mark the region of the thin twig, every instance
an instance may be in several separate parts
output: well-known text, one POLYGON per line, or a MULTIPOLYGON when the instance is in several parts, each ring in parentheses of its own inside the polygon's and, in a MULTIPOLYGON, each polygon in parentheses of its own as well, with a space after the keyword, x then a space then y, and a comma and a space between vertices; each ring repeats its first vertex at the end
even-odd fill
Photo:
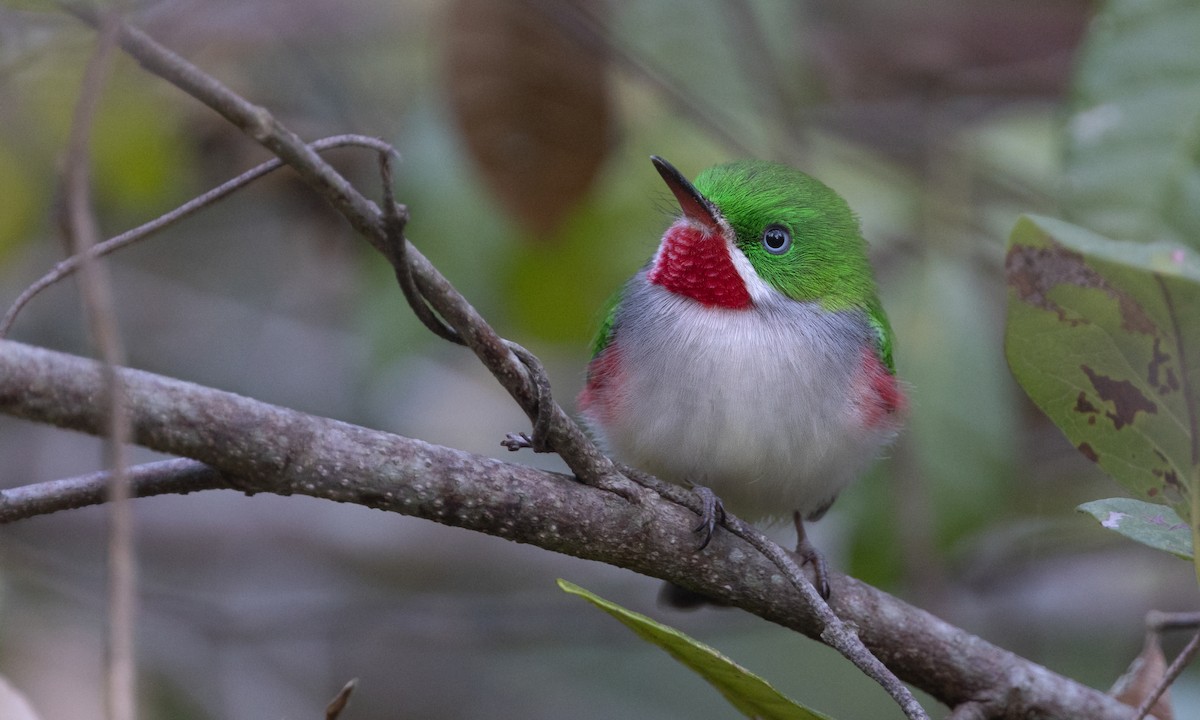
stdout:
POLYGON ((108 574, 108 612, 106 666, 106 716, 111 720, 134 720, 136 716, 136 676, 135 635, 136 573, 133 522, 126 471, 129 428, 124 389, 115 368, 124 363, 124 353, 118 329, 111 280, 104 267, 86 253, 100 238, 91 203, 89 164, 91 134, 105 79, 115 47, 121 17, 116 6, 106 13, 100 24, 96 48, 87 65, 70 130, 62 182, 65 211, 64 225, 74 253, 85 256, 79 274, 82 301, 90 332, 101 358, 105 383, 100 404, 107 408, 106 452, 111 470, 108 495, 110 519, 107 554, 108 574))
POLYGON ((1145 624, 1148 629, 1157 632, 1182 629, 1195 629, 1200 628, 1200 612, 1166 612, 1154 610, 1147 613, 1145 624))
POLYGON ((416 286, 408 256, 409 244, 404 234, 407 221, 407 209, 396 203, 393 192, 393 153, 380 153, 379 160, 383 198, 383 216, 386 241, 385 256, 393 267, 398 284, 410 308, 426 328, 443 339, 463 346, 465 342, 455 329, 438 317, 416 286))
POLYGON ((837 616, 796 564, 791 555, 752 526, 736 517, 726 514, 722 524, 751 545, 783 571, 793 587, 800 592, 803 605, 817 617, 823 626, 820 636, 823 641, 848 659, 865 674, 877 682, 900 706, 909 720, 928 720, 928 715, 910 691, 863 643, 860 637, 837 616))
MULTIPOLYGON (((113 476, 109 470, 75 477, 60 479, 0 490, 0 525, 35 516, 100 504, 107 501, 108 488, 113 476)), ((167 494, 183 494, 210 489, 242 489, 239 484, 230 480, 218 470, 195 460, 179 458, 133 466, 127 469, 126 476, 132 497, 139 498, 167 494)))
POLYGON ((1142 700, 1138 707, 1133 720, 1142 720, 1148 717, 1151 711, 1162 696, 1194 658, 1200 649, 1200 633, 1196 633, 1190 640, 1166 669, 1161 679, 1153 691, 1142 700))
MULTIPOLYGON (((90 247, 82 253, 74 254, 58 263, 44 275, 26 288, 10 306, 0 323, 0 338, 6 337, 21 310, 42 291, 76 272, 86 259, 102 257, 142 240, 146 239, 220 200, 284 165, 280 159, 273 158, 190 200, 153 220, 90 247)), ((395 152, 393 148, 382 140, 365 136, 348 134, 324 138, 310 144, 311 148, 319 152, 335 148, 349 146, 367 147, 381 153, 395 152)))

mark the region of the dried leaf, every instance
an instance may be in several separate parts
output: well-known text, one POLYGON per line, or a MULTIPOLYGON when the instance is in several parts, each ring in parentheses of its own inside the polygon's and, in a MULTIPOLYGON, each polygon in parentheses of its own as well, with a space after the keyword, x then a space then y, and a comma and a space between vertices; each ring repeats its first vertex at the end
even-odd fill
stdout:
MULTIPOLYGON (((1143 649, 1131 664, 1127 671, 1115 683, 1109 694, 1122 703, 1135 708, 1139 707, 1164 681, 1167 663, 1159 641, 1159 634, 1148 631, 1143 649)), ((1169 690, 1165 690, 1150 710, 1151 715, 1158 720, 1175 720, 1169 697, 1169 690)))
POLYGON ((605 54, 594 30, 599 2, 584 0, 557 3, 534 0, 455 0, 450 7, 446 41, 445 76, 450 104, 466 146, 491 192, 520 224, 540 239, 552 234, 585 195, 609 149, 611 115, 605 54))

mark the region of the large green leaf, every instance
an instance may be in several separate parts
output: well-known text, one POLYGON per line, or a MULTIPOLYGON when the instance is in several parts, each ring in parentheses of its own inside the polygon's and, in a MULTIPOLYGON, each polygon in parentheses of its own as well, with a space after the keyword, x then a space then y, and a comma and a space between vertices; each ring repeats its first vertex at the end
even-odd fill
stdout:
POLYGON ((1174 510, 1161 504, 1144 502, 1130 498, 1110 498, 1081 504, 1077 509, 1093 516, 1104 527, 1143 544, 1175 555, 1183 559, 1192 560, 1194 556, 1191 534, 1187 525, 1174 510))
POLYGON ((570 582, 560 579, 557 584, 565 591, 584 598, 620 621, 642 638, 662 648, 680 662, 700 675, 715 688, 739 711, 747 717, 765 720, 830 720, 827 716, 799 705, 779 692, 763 679, 738 665, 714 649, 674 629, 601 598, 570 582))
POLYGON ((1145 242, 1161 240, 1200 248, 1200 158, 1195 139, 1200 136, 1200 3, 1194 0, 1109 0, 1095 17, 1079 57, 1071 117, 1066 138, 1066 180, 1064 206, 1068 218, 1113 238, 1145 242))
POLYGON ((1024 217, 1015 225, 1005 258, 1009 293, 1006 350, 1010 368, 1032 400, 1056 423, 1083 454, 1100 465, 1138 499, 1171 505, 1189 524, 1195 539, 1200 518, 1200 434, 1197 424, 1197 393, 1200 388, 1200 253, 1166 242, 1144 244, 1112 241, 1064 222, 1039 217, 1024 217))

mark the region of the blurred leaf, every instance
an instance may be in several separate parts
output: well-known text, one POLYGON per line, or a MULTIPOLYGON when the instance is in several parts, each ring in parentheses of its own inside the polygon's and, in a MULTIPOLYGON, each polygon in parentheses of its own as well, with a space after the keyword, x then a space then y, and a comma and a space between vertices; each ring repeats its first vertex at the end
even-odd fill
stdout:
POLYGON ((561 226, 556 244, 525 244, 509 249, 498 268, 508 291, 510 323, 521 334, 585 349, 603 317, 604 303, 649 256, 662 230, 663 218, 653 211, 654 189, 644 188, 646 177, 636 177, 636 171, 652 168, 647 160, 630 166, 637 169, 628 173, 630 187, 616 187, 619 183, 607 182, 561 226))
POLYGON ((1013 373, 1034 402, 1061 428, 1073 444, 1137 497, 1173 506, 1182 517, 1189 518, 1195 539, 1200 517, 1200 429, 1197 425, 1197 391, 1200 387, 1200 304, 1200 254, 1168 243, 1144 244, 1112 241, 1067 223, 1029 215, 1018 222, 1010 238, 1006 260, 1009 293, 1006 350, 1013 373))
POLYGON ((8 251, 30 232, 36 213, 34 191, 34 183, 16 156, 4 144, 0 143, 0 198, 4 198, 0 205, 0 262, 4 261, 8 251))
POLYGON ((603 599, 572 583, 559 578, 558 585, 564 591, 584 598, 620 621, 645 640, 659 646, 680 662, 699 674, 724 696, 731 704, 747 717, 768 720, 829 720, 827 716, 803 707, 780 693, 764 680, 738 665, 714 649, 676 630, 603 599))
POLYGON ((532 0, 455 0, 450 6, 445 60, 445 76, 450 104, 469 151, 491 192, 526 229, 543 239, 555 231, 586 194, 610 147, 611 115, 605 55, 599 43, 592 40, 586 25, 596 21, 597 2, 538 3, 532 0))
POLYGON ((1079 62, 1073 111, 1067 135, 1066 208, 1069 218, 1112 238, 1145 242, 1160 240, 1200 248, 1200 153, 1196 152, 1195 137, 1200 124, 1200 21, 1200 5, 1193 0, 1110 0, 1095 18, 1079 62))
POLYGON ((193 159, 182 125, 184 116, 175 97, 161 94, 155 86, 147 87, 138 71, 123 67, 130 72, 115 76, 107 85, 95 122, 92 142, 94 183, 98 203, 140 219, 185 197, 191 184, 193 159))
POLYGON ((1093 516, 1104 527, 1150 547, 1168 552, 1186 560, 1193 560, 1193 550, 1191 534, 1188 526, 1172 508, 1156 503, 1151 503, 1129 498, 1110 498, 1081 504, 1077 509, 1093 516))
MULTIPOLYGON (((1122 703, 1135 708, 1140 707, 1142 702, 1153 694, 1165 680, 1167 669, 1167 664, 1157 632, 1147 632, 1142 650, 1122 677, 1117 680, 1109 694, 1122 703)), ((1168 689, 1162 694, 1150 709, 1151 715, 1158 720, 1174 720, 1174 715, 1168 689)))

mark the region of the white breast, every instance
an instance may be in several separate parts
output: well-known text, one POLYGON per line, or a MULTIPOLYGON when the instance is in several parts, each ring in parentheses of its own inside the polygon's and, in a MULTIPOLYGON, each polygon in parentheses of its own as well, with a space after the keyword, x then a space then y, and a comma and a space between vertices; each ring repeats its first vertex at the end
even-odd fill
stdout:
MULTIPOLYGON (((611 452, 624 461, 673 482, 691 481, 712 488, 731 512, 748 519, 788 516, 796 509, 806 516, 821 510, 874 459, 895 431, 885 427, 866 428, 852 394, 870 332, 860 313, 828 313, 814 303, 800 303, 780 297, 747 310, 713 309, 661 289, 638 277, 629 286, 615 323, 621 351, 619 387, 613 413, 597 429, 611 452)), ((588 418, 595 427, 599 418, 588 418)))

